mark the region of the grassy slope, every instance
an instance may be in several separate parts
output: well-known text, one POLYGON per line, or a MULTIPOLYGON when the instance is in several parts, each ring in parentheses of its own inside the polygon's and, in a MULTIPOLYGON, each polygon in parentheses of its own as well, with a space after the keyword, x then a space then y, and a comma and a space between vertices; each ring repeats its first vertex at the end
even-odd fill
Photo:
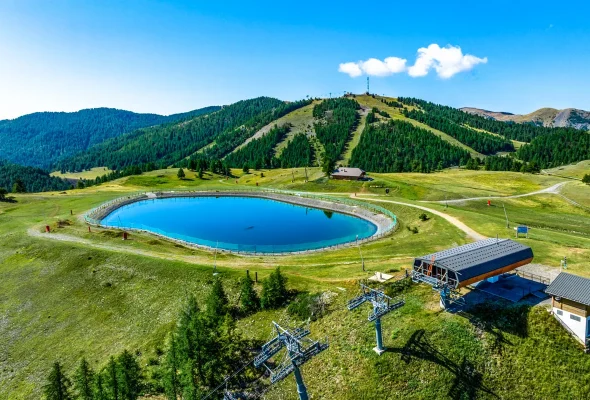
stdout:
POLYGON ((369 112, 363 112, 363 110, 359 110, 360 118, 359 123, 357 127, 353 133, 351 139, 347 143, 343 154, 339 163, 343 165, 348 166, 352 153, 355 147, 359 144, 361 136, 366 124, 366 117, 369 112))
MULTIPOLYGON (((92 233, 75 217, 106 200, 130 192, 152 188, 253 188, 255 183, 287 189, 341 193, 364 192, 383 193, 383 188, 369 188, 380 182, 393 188, 392 198, 408 202, 491 194, 518 194, 549 186, 560 180, 554 177, 468 171, 450 171, 431 175, 409 174, 375 174, 376 182, 325 181, 318 168, 308 169, 312 182, 305 184, 303 168, 295 170, 295 183, 290 170, 265 171, 264 179, 257 170, 230 181, 221 181, 219 176, 179 181, 173 169, 122 179, 99 187, 61 194, 19 195, 17 204, 0 203, 0 273, 3 289, 0 293, 0 354, 8 354, 0 359, 0 391, 11 399, 38 398, 39 383, 53 359, 62 359, 69 370, 77 358, 84 354, 96 365, 102 365, 108 356, 126 348, 141 352, 144 363, 162 342, 187 291, 202 298, 210 281, 213 256, 210 252, 179 247, 146 235, 132 234, 132 241, 122 242, 119 233, 94 229, 92 233), (45 224, 55 225, 58 219, 69 219, 73 224, 58 231, 87 242, 78 244, 30 237, 25 233, 30 227, 40 231, 45 224)), ((330 290, 339 294, 332 314, 312 325, 315 337, 329 336, 332 348, 303 368, 310 392, 319 398, 368 398, 391 393, 411 398, 444 397, 453 385, 463 354, 483 372, 483 384, 501 397, 530 398, 530 387, 546 390, 547 397, 580 398, 583 383, 564 372, 569 368, 590 368, 571 339, 545 313, 534 311, 529 318, 530 337, 504 333, 508 341, 502 357, 486 352, 486 339, 463 317, 437 312, 434 293, 423 287, 414 288, 407 294, 408 306, 384 320, 385 344, 399 350, 415 331, 425 328, 429 342, 439 351, 434 359, 415 358, 407 364, 400 360, 399 352, 389 353, 378 359, 371 351, 374 339, 371 325, 364 322, 366 310, 350 314, 340 307, 354 294, 354 281, 376 271, 397 271, 409 266, 413 256, 465 243, 464 235, 441 218, 419 221, 419 209, 381 203, 399 216, 401 227, 394 236, 363 246, 363 255, 369 270, 365 275, 360 269, 357 248, 288 257, 240 257, 218 254, 217 263, 235 301, 235 279, 246 269, 259 272, 261 279, 278 264, 286 272, 293 287, 309 291, 330 290), (417 226, 420 232, 414 236, 404 227, 417 226), (550 392, 554 387, 562 387, 563 392, 550 392), (494 359, 492 366, 481 360, 494 359), (514 375, 516 369, 525 375, 514 375)), ((506 201, 510 217, 535 226, 527 243, 534 247, 536 262, 558 265, 558 259, 567 254, 571 271, 590 276, 589 216, 554 196, 545 195, 506 201), (571 227, 581 232, 572 234, 571 227)), ((513 234, 505 230, 500 209, 475 202, 445 210, 486 235, 513 234)), ((264 340, 268 337, 270 320, 285 318, 280 311, 259 314, 239 322, 246 335, 264 340)), ((293 383, 291 377, 269 392, 269 398, 293 398, 293 383)), ((427 204, 444 212, 444 205, 427 204)))
POLYGON ((69 173, 65 173, 63 174, 59 171, 52 172, 50 175, 53 176, 68 179, 95 179, 96 177, 104 175, 113 172, 109 168, 103 167, 95 167, 90 170, 86 171, 69 173))
POLYGON ((356 100, 361 104, 371 108, 376 107, 387 112, 395 119, 403 120, 423 129, 425 129, 433 133, 442 139, 471 153, 472 157, 476 157, 483 158, 484 156, 480 153, 465 145, 449 135, 441 131, 432 128, 422 123, 405 117, 400 111, 400 109, 391 107, 380 101, 381 97, 387 101, 398 100, 393 98, 378 96, 373 97, 365 95, 360 95, 356 96, 356 100))
POLYGON ((234 149, 232 152, 236 151, 248 144, 251 140, 265 135, 275 125, 281 126, 289 122, 292 126, 292 129, 283 141, 276 146, 277 156, 278 156, 287 143, 295 134, 300 133, 313 132, 313 106, 320 101, 316 101, 311 104, 293 111, 277 119, 259 130, 256 134, 234 149))
POLYGON ((558 167, 546 170, 544 171, 548 174, 567 178, 582 179, 585 174, 590 174, 590 160, 585 160, 577 163, 558 167))

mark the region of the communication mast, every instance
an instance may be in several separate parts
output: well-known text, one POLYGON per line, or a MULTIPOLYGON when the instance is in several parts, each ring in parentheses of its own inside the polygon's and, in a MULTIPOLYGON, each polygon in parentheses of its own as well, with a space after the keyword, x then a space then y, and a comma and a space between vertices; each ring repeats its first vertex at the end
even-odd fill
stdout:
POLYGON ((375 321, 376 338, 377 344, 373 350, 380 356, 385 350, 382 339, 381 317, 401 307, 405 304, 404 300, 400 298, 393 299, 382 292, 382 291, 373 289, 361 283, 361 295, 351 300, 347 304, 348 311, 354 310, 366 302, 370 302, 374 308, 367 318, 369 322, 375 321))
POLYGON ((300 367, 315 356, 329 347, 328 343, 321 343, 306 337, 310 334, 309 328, 305 327, 296 328, 292 330, 285 329, 273 321, 274 331, 276 336, 268 342, 263 345, 261 353, 254 359, 254 366, 257 367, 264 365, 271 374, 270 380, 272 385, 285 378, 293 372, 297 385, 297 389, 300 400, 308 400, 307 390, 302 378, 300 367), (273 369, 267 365, 267 361, 284 349, 286 349, 283 362, 273 369))
POLYGON ((367 75, 367 89, 366 94, 368 95, 370 94, 369 83, 369 78, 367 75))

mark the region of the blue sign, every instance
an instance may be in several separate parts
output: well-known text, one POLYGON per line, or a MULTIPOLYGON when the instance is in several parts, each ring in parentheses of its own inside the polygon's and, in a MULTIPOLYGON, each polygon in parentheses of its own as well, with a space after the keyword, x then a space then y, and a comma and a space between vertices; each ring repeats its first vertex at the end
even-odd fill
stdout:
POLYGON ((518 226, 517 229, 517 233, 522 233, 527 234, 529 229, 527 226, 518 226))

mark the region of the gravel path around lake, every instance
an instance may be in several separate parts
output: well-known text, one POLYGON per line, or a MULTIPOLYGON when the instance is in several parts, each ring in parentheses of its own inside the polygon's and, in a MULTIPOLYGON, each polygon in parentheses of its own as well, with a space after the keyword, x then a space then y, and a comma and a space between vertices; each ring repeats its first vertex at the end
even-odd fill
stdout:
MULTIPOLYGON (((390 200, 381 199, 377 198, 370 198, 371 201, 396 204, 404 206, 416 208, 422 210, 427 211, 444 219, 465 233, 470 238, 473 240, 482 240, 488 238, 472 229, 456 218, 447 214, 441 212, 430 208, 413 204, 390 200)), ((358 194, 358 196, 363 196, 363 194, 358 194)))

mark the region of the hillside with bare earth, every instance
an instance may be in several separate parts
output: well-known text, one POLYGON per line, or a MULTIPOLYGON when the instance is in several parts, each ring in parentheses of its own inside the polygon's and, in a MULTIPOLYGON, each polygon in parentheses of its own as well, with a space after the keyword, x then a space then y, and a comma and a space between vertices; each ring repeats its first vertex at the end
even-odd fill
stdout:
POLYGON ((590 130, 590 112, 583 110, 573 108, 569 108, 561 110, 552 108, 542 108, 531 113, 522 115, 505 112, 498 112, 470 107, 463 107, 461 110, 468 113, 500 121, 511 121, 519 123, 531 122, 537 125, 548 127, 571 127, 583 130, 590 130))

